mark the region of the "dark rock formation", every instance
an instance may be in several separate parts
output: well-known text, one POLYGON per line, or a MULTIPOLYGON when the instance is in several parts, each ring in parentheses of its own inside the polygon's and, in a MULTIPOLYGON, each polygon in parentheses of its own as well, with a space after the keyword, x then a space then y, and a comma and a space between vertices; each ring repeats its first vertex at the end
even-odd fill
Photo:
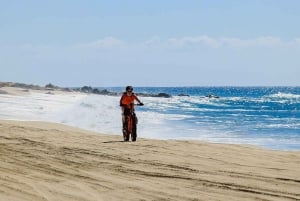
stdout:
POLYGON ((170 98, 172 96, 166 93, 160 93, 156 96, 159 97, 170 98))
POLYGON ((211 94, 209 94, 205 97, 212 98, 219 98, 221 97, 211 94))
POLYGON ((159 97, 168 98, 172 97, 172 96, 166 93, 151 94, 143 93, 137 93, 138 96, 143 97, 159 97))
POLYGON ((189 97, 189 95, 187 94, 178 94, 178 96, 184 96, 189 97))

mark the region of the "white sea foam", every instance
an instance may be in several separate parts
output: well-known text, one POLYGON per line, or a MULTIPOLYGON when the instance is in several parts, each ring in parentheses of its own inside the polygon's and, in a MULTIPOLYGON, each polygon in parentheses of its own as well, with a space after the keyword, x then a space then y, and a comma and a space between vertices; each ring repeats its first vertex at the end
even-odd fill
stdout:
POLYGON ((6 95, 0 95, 0 119, 23 120, 30 120, 34 121, 41 120, 46 120, 50 121, 53 119, 50 119, 51 115, 56 113, 63 109, 68 105, 72 105, 83 97, 85 95, 62 95, 60 94, 56 95, 37 93, 33 93, 31 94, 22 96, 6 95))
MULTIPOLYGON (((39 121, 47 121, 65 124, 102 133, 117 134, 121 134, 121 111, 119 105, 119 101, 120 97, 96 95, 76 94, 51 94, 33 93, 25 96, 0 95, 0 119, 20 120, 39 121)), ((165 120, 179 120, 185 117, 182 115, 176 115, 166 114, 150 111, 145 112, 141 111, 137 108, 137 115, 139 120, 138 129, 138 133, 140 137, 156 138, 165 139, 171 136, 170 133, 174 135, 174 128, 170 128, 165 122, 165 120)), ((144 102, 150 107, 155 107, 161 110, 163 110, 170 106, 167 99, 144 98, 144 102), (160 104, 160 108, 156 107, 160 104)))
MULTIPOLYGON (((239 143, 262 145, 264 146, 269 145, 276 147, 276 138, 272 139, 270 135, 253 137, 250 135, 243 135, 248 128, 256 129, 299 128, 299 120, 289 117, 288 124, 282 123, 283 118, 270 119, 272 116, 261 114, 257 115, 253 109, 249 107, 245 109, 227 106, 227 101, 231 99, 212 99, 197 97, 177 97, 167 98, 139 97, 145 103, 145 107, 137 107, 136 112, 139 120, 138 127, 138 136, 142 137, 160 139, 193 139, 204 140, 212 142, 239 143), (256 121, 258 117, 260 118, 265 117, 268 123, 256 121), (246 118, 240 120, 241 115, 246 118), (231 110, 234 113, 226 113, 231 110), (221 112, 220 116, 217 112, 221 112)), ((39 121, 45 121, 56 122, 102 133, 121 135, 121 111, 119 105, 119 101, 120 97, 112 96, 64 93, 66 94, 54 94, 32 93, 31 94, 20 96, 16 96, 5 94, 0 94, 0 119, 39 121)), ((294 149, 300 149, 296 145, 298 141, 291 139, 285 139, 281 142, 288 145, 294 143, 294 149)), ((248 101, 248 98, 230 98, 239 101, 248 101)), ((261 99, 268 99, 272 97, 262 97, 261 99)), ((277 108, 276 112, 280 112, 277 108)))
POLYGON ((280 98, 293 99, 300 99, 300 95, 298 94, 296 94, 286 93, 279 92, 275 94, 272 94, 266 97, 276 98, 280 98))

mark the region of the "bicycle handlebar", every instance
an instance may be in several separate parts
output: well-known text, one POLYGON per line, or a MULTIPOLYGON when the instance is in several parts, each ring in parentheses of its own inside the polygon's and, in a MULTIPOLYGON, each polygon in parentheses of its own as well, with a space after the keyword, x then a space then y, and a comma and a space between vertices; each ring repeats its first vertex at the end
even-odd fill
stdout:
MULTIPOLYGON (((144 106, 144 103, 140 103, 136 104, 132 104, 132 105, 137 106, 144 106)), ((122 106, 126 106, 124 105, 119 105, 122 106)))

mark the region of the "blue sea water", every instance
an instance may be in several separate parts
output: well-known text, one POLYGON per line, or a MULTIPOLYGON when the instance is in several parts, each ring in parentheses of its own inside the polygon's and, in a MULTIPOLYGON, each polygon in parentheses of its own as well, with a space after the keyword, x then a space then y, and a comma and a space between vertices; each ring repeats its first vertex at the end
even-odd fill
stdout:
MULTIPOLYGON (((240 143, 256 145, 278 150, 300 150, 300 87, 137 87, 133 89, 137 94, 142 93, 150 93, 152 94, 165 93, 172 95, 172 98, 167 101, 161 101, 151 102, 144 98, 145 106, 137 109, 141 112, 153 112, 168 115, 177 115, 181 118, 173 118, 168 121, 169 126, 177 129, 173 137, 170 133, 165 138, 184 139, 198 139, 226 143, 240 143), (212 98, 207 97, 209 94, 214 95, 212 98)), ((106 89, 119 92, 124 88, 115 87, 106 89)))

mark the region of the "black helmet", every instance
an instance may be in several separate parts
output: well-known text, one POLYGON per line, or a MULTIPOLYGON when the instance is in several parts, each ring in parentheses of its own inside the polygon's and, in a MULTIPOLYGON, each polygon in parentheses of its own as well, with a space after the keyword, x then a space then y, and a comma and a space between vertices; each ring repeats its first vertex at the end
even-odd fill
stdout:
POLYGON ((126 91, 133 91, 133 87, 131 86, 126 86, 126 91))

